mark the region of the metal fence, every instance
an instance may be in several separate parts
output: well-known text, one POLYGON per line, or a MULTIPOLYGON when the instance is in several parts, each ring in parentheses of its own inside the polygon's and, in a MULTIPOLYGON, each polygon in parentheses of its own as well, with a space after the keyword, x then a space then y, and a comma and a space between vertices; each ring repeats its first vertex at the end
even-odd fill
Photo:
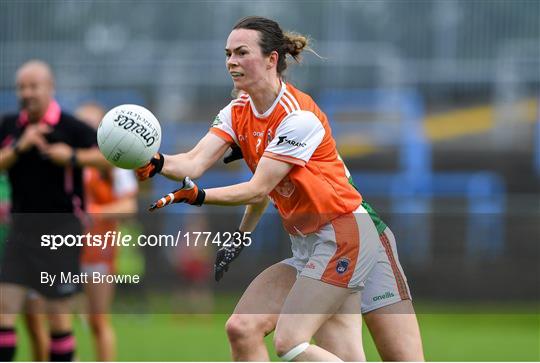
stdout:
POLYGON ((224 69, 223 49, 227 35, 235 21, 246 15, 258 14, 277 19, 284 28, 308 34, 314 39, 314 47, 325 59, 306 56, 305 65, 292 71, 289 77, 303 88, 318 90, 326 88, 359 88, 420 86, 433 101, 444 104, 461 97, 488 100, 494 97, 520 97, 537 92, 540 79, 540 2, 527 0, 507 1, 459 0, 419 1, 264 1, 258 2, 228 1, 224 2, 166 1, 5 1, 0 2, 0 29, 1 55, 0 88, 11 89, 15 68, 29 58, 42 58, 50 62, 56 70, 59 88, 88 90, 93 88, 136 87, 142 90, 156 110, 174 119, 193 116, 191 104, 202 105, 209 102, 218 102, 228 92, 230 82, 224 69), (171 102, 180 102, 185 108, 171 107, 171 102))

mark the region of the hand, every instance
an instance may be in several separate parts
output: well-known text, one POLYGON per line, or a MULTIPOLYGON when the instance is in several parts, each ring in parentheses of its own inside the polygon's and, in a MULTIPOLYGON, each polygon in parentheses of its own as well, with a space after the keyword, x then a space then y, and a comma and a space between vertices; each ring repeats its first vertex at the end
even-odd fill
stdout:
POLYGON ((60 166, 64 166, 68 164, 72 160, 74 149, 70 146, 64 143, 56 143, 52 144, 49 144, 40 151, 55 164, 60 166))
POLYGON ((237 258, 245 246, 244 241, 244 233, 237 229, 234 233, 240 233, 242 242, 241 244, 237 246, 233 243, 229 247, 222 246, 217 252, 214 267, 215 278, 216 282, 221 280, 225 272, 227 272, 230 263, 237 258))
POLYGON ((162 208, 169 204, 176 203, 180 203, 184 202, 193 205, 201 206, 204 203, 205 193, 203 189, 198 187, 189 177, 185 177, 183 181, 182 187, 166 195, 154 203, 150 206, 149 211, 153 211, 156 209, 162 208))
POLYGON ((228 154, 224 157, 223 162, 226 164, 243 158, 243 155, 241 149, 237 146, 235 145, 230 147, 230 150, 228 154))
POLYGON ((34 146, 40 150, 44 150, 47 146, 47 142, 45 139, 44 135, 52 131, 51 127, 45 124, 40 123, 38 124, 32 124, 27 126, 19 139, 16 144, 18 152, 23 153, 27 151, 34 146))
POLYGON ((154 176, 155 174, 160 173, 163 167, 164 163, 164 156, 160 153, 156 153, 149 162, 145 165, 135 170, 136 175, 139 181, 143 181, 154 176))

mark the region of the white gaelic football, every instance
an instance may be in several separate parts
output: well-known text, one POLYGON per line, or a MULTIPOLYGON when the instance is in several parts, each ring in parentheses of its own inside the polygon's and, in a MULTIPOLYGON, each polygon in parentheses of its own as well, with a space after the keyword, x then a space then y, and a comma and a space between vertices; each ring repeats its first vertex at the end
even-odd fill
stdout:
POLYGON ((103 118, 97 130, 97 138, 99 149, 108 161, 118 167, 126 169, 134 169, 146 164, 159 149, 161 141, 161 128, 159 123, 155 116, 148 110, 144 107, 132 104, 125 104, 116 107, 107 112, 103 118))

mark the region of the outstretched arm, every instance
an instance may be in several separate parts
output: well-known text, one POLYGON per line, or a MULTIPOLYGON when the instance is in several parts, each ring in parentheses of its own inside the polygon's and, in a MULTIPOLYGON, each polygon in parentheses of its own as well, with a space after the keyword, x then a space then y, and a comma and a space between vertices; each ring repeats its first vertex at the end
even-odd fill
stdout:
POLYGON ((179 181, 184 179, 187 176, 194 179, 198 178, 218 160, 222 157, 230 145, 229 143, 217 136, 209 132, 205 135, 193 149, 188 152, 171 155, 164 155, 160 154, 144 167, 137 169, 137 175, 140 180, 144 180, 152 176, 157 172, 170 179, 179 181), (163 163, 161 166, 159 158, 163 157, 163 163))
POLYGON ((269 194, 290 171, 295 165, 278 160, 262 157, 252 178, 247 182, 225 187, 206 189, 205 191, 206 195, 203 204, 226 205, 258 204, 262 202, 269 194))
POLYGON ((203 204, 226 205, 255 205, 262 204, 272 190, 281 182, 294 166, 293 164, 265 157, 260 160, 254 175, 250 181, 230 186, 205 190, 199 187, 187 176, 182 182, 182 186, 174 191, 164 196, 151 205, 150 209, 151 211, 162 208, 173 203, 186 203, 199 206, 203 204))

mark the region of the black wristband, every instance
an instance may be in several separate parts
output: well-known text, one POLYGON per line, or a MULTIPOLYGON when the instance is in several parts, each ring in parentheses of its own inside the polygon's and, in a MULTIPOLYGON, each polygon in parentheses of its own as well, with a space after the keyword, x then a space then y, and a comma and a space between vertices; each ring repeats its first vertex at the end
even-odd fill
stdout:
POLYGON ((154 169, 150 172, 149 177, 152 177, 161 172, 164 165, 164 158, 163 154, 159 153, 158 152, 159 157, 157 158, 153 157, 150 162, 154 165, 154 169))
POLYGON ((78 149, 72 148, 72 153, 70 159, 70 165, 76 167, 78 162, 77 155, 76 156, 77 150, 78 149))
POLYGON ((197 196, 193 204, 191 205, 201 206, 204 202, 206 194, 204 190, 205 189, 199 188, 198 191, 197 196))

